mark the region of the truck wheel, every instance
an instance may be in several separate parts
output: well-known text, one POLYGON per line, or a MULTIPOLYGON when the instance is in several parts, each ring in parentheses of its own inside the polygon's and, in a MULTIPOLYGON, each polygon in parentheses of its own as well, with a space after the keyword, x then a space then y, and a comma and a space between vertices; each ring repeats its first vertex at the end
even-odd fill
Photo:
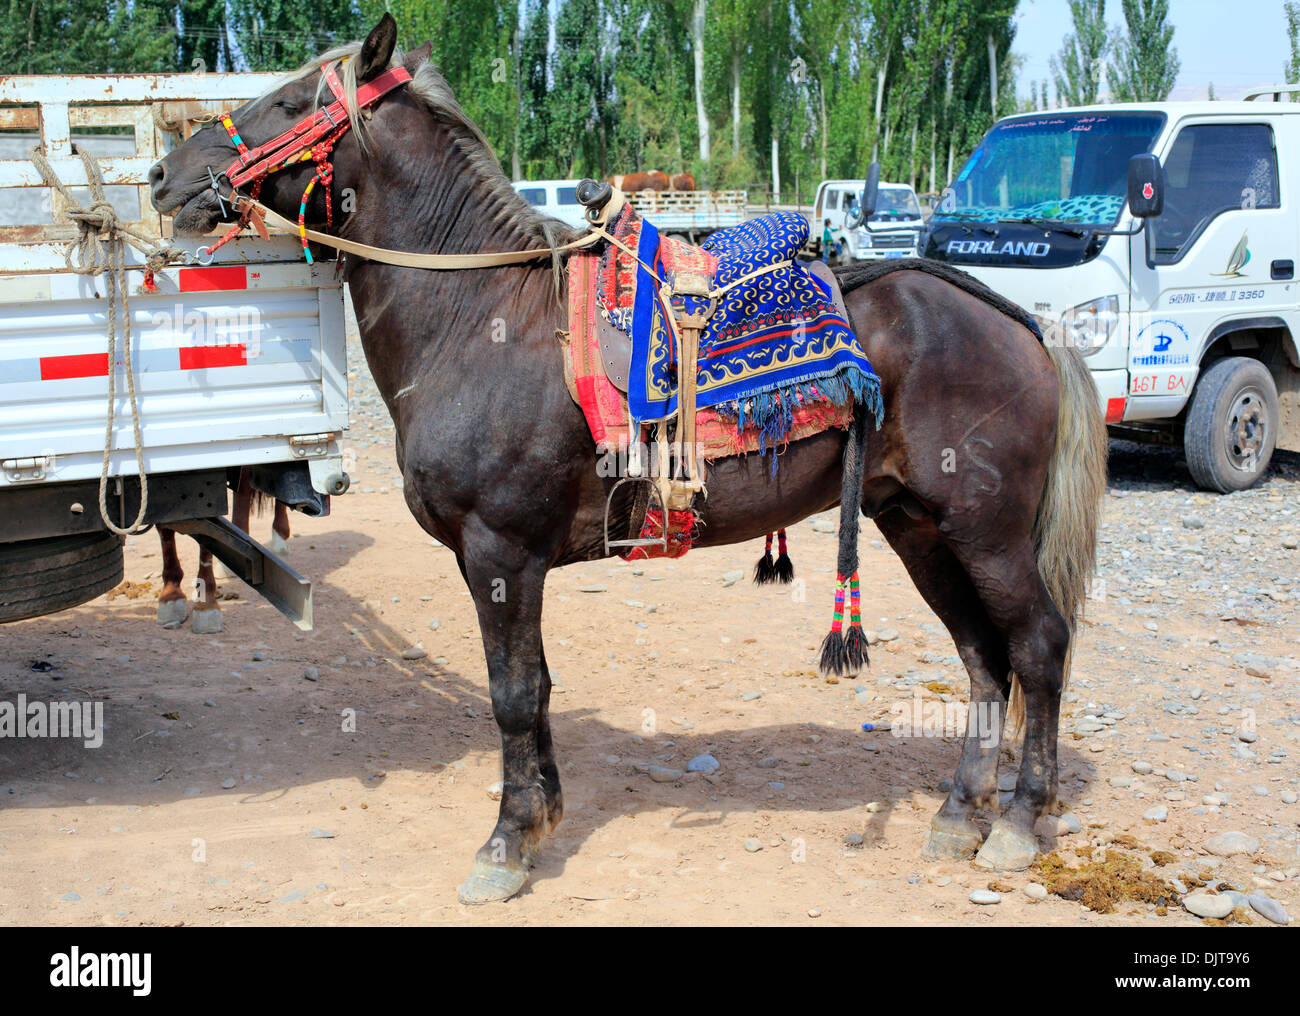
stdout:
POLYGON ((0 545, 0 623, 44 615, 79 605, 117 586, 123 579, 123 537, 104 531, 0 545))
POLYGON ((1246 489, 1254 484, 1267 468, 1275 447, 1279 416, 1278 399, 1275 384, 1269 372, 1259 361, 1246 357, 1229 357, 1216 362, 1198 379, 1186 419, 1184 433, 1185 456, 1190 473, 1199 486, 1224 493, 1246 489))

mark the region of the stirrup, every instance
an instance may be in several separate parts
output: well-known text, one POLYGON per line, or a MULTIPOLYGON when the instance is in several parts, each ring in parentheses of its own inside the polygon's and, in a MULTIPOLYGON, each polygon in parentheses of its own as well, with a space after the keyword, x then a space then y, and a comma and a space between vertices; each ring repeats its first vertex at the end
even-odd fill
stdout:
MULTIPOLYGON (((611 489, 605 504, 603 531, 605 553, 609 552, 611 548, 628 548, 658 546, 666 553, 668 548, 668 512, 655 479, 646 477, 623 477, 611 489), (649 483, 651 490, 651 498, 657 500, 662 514, 661 538, 655 539, 635 538, 611 541, 608 530, 610 506, 614 496, 619 487, 627 483, 649 483)), ((648 499, 646 508, 647 514, 652 506, 648 499)), ((641 526, 644 527, 644 517, 641 526)))

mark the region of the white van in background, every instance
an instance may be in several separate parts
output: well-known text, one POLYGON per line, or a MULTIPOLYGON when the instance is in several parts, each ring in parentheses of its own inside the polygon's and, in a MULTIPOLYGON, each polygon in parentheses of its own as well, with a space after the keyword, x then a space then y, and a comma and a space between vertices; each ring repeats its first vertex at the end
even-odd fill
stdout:
POLYGON ((827 219, 835 242, 839 245, 840 258, 845 261, 917 256, 918 238, 923 226, 921 209, 913 188, 907 184, 882 182, 877 185, 877 207, 868 220, 855 228, 851 224, 863 191, 863 180, 823 180, 816 194, 811 222, 810 245, 818 257, 822 257, 821 242, 827 219))
MULTIPOLYGON (((1216 101, 1113 105, 1037 112, 1005 118, 992 127, 940 200, 924 234, 921 254, 959 266, 1036 315, 1048 341, 1070 342, 1086 356, 1111 430, 1118 436, 1183 444, 1190 473, 1198 485, 1225 493, 1250 487, 1265 470, 1276 446, 1300 452, 1300 293, 1295 272, 1300 245, 1300 200, 1290 190, 1300 179, 1300 102, 1216 101)), ((1246 99, 1296 91, 1300 86, 1266 86, 1246 99)))
POLYGON ((584 228, 587 224, 584 216, 585 208, 577 201, 575 191, 580 179, 568 180, 516 181, 512 184, 520 195, 539 211, 562 221, 573 228, 584 228))

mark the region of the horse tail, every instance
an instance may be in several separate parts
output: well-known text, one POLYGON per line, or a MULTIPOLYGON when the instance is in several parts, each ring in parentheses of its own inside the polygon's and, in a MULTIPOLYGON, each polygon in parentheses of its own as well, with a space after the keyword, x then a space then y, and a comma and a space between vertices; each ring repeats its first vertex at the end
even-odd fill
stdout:
POLYGON ((867 661, 867 641, 861 625, 858 571, 858 546, 869 414, 873 412, 863 400, 857 400, 843 455, 843 465, 835 605, 831 630, 824 639, 821 647, 820 668, 823 673, 837 675, 858 671, 867 661), (850 622, 847 632, 843 631, 844 610, 846 591, 849 597, 850 622))
MULTIPOLYGON (((1105 492, 1108 440, 1098 392, 1082 356, 1075 347, 1049 342, 1043 345, 1057 372, 1060 394, 1056 438, 1043 494, 1033 527, 1037 567, 1053 602, 1070 629, 1070 642, 1064 666, 1062 693, 1068 684, 1076 627, 1080 618, 1095 564, 1101 498, 1105 492)), ((1024 722, 1024 702, 1018 679, 1013 675, 1007 727, 1012 736, 1019 732, 1024 722)))

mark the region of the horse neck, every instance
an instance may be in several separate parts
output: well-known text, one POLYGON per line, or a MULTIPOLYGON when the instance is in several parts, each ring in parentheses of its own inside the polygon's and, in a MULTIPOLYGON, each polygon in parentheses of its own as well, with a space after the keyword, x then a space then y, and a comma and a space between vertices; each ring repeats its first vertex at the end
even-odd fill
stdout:
MULTIPOLYGON (((477 375, 475 358, 490 357, 497 362, 514 345, 480 341, 490 327, 500 327, 517 337, 526 323, 546 314, 547 300, 558 318, 550 261, 541 260, 530 264, 485 269, 413 272, 367 261, 357 265, 348 277, 361 337, 377 383, 387 399, 410 383, 413 376, 433 369, 448 377, 477 375)), ((392 249, 453 254, 526 249, 544 245, 507 203, 511 196, 490 185, 444 125, 420 106, 418 117, 407 106, 400 120, 400 145, 375 139, 365 165, 366 177, 357 183, 357 209, 339 233, 358 242, 392 249)))

